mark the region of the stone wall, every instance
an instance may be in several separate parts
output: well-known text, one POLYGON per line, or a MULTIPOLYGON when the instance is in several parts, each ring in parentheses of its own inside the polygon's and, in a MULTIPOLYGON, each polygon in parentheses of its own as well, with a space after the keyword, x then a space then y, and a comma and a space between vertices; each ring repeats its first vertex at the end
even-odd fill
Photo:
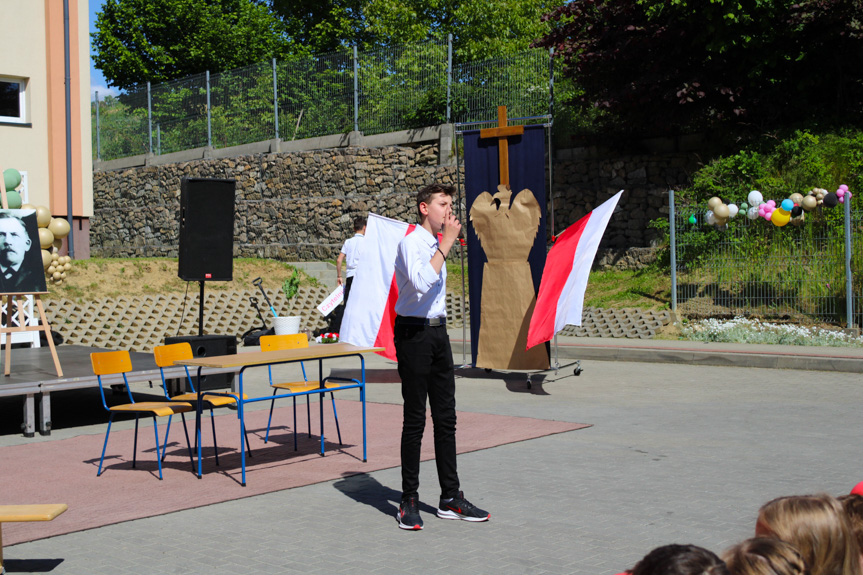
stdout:
MULTIPOLYGON (((413 195, 418 188, 431 182, 455 183, 456 167, 438 165, 437 144, 412 147, 342 148, 312 151, 259 154, 99 172, 94 172, 94 216, 91 227, 92 254, 103 257, 177 256, 180 183, 182 177, 234 178, 237 182, 234 257, 263 257, 291 261, 335 259, 345 238, 351 235, 354 216, 371 212, 406 221, 415 221, 413 195)), ((606 265, 645 261, 643 255, 633 258, 626 254, 630 248, 649 248, 657 233, 646 225, 652 219, 667 216, 667 188, 685 184, 696 165, 694 156, 686 154, 649 155, 607 159, 576 150, 559 151, 554 166, 554 217, 557 234, 622 188, 626 190, 601 246, 616 253, 606 265)))

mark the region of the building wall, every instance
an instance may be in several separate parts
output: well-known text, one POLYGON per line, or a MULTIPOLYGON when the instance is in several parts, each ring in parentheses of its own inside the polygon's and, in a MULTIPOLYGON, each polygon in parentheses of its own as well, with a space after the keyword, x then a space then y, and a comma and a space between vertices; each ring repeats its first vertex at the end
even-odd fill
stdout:
MULTIPOLYGON (((66 151, 64 29, 63 0, 0 0, 0 18, 4 23, 4 31, 0 38, 0 76, 27 78, 27 125, 0 124, 0 167, 9 167, 28 172, 28 200, 31 204, 48 206, 55 216, 68 216, 66 151)), ((92 153, 89 96, 89 40, 87 0, 68 0, 70 12, 70 64, 72 116, 72 178, 73 214, 77 221, 76 230, 87 228, 87 220, 93 212, 92 175, 92 153)), ((79 246, 89 254, 86 235, 79 238, 80 232, 76 236, 76 257, 80 257, 79 246)))
POLYGON ((7 23, 0 37, 0 75, 28 78, 26 106, 28 125, 0 124, 0 167, 17 169, 28 173, 29 202, 48 206, 50 185, 49 140, 47 111, 48 105, 48 88, 47 59, 45 36, 45 2, 30 0, 0 0, 0 18, 7 23))

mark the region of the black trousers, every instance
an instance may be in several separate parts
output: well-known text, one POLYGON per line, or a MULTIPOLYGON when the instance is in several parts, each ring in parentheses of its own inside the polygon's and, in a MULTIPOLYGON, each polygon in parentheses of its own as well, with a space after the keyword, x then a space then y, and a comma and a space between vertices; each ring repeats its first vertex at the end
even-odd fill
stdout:
POLYGON ((401 443, 402 485, 403 497, 418 495, 421 444, 426 421, 426 401, 430 404, 434 433, 435 457, 442 498, 451 498, 457 495, 460 487, 457 470, 456 453, 456 424, 454 367, 449 338, 445 326, 433 327, 418 325, 407 325, 396 318, 394 334, 399 374, 402 381, 403 411, 403 425, 401 443))
POLYGON ((353 276, 346 278, 345 283, 344 282, 343 302, 336 307, 330 315, 330 319, 327 327, 324 332, 336 333, 340 333, 342 320, 353 280, 353 276))

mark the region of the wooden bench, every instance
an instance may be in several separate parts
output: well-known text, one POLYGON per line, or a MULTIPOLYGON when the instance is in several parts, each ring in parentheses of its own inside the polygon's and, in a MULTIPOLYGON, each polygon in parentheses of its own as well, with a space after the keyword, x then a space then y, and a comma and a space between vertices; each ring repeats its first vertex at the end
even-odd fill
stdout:
POLYGON ((51 521, 68 509, 67 504, 34 504, 32 505, 0 505, 0 575, 6 573, 3 564, 2 523, 8 522, 51 521))

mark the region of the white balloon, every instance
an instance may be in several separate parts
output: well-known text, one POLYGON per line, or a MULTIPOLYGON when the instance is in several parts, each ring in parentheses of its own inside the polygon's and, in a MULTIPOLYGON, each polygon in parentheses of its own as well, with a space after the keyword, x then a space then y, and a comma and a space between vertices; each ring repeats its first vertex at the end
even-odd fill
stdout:
POLYGON ((705 215, 705 220, 708 225, 713 225, 716 221, 714 213, 712 210, 708 210, 705 215))
POLYGON ((757 207, 750 207, 747 212, 747 215, 746 213, 748 219, 753 220, 757 219, 759 215, 757 207))
POLYGON ((758 190, 754 190, 749 193, 748 198, 748 203, 752 206, 757 206, 764 202, 763 196, 758 190))
POLYGON ((738 206, 734 204, 728 204, 729 214, 729 218, 733 218, 738 214, 739 210, 738 206))

